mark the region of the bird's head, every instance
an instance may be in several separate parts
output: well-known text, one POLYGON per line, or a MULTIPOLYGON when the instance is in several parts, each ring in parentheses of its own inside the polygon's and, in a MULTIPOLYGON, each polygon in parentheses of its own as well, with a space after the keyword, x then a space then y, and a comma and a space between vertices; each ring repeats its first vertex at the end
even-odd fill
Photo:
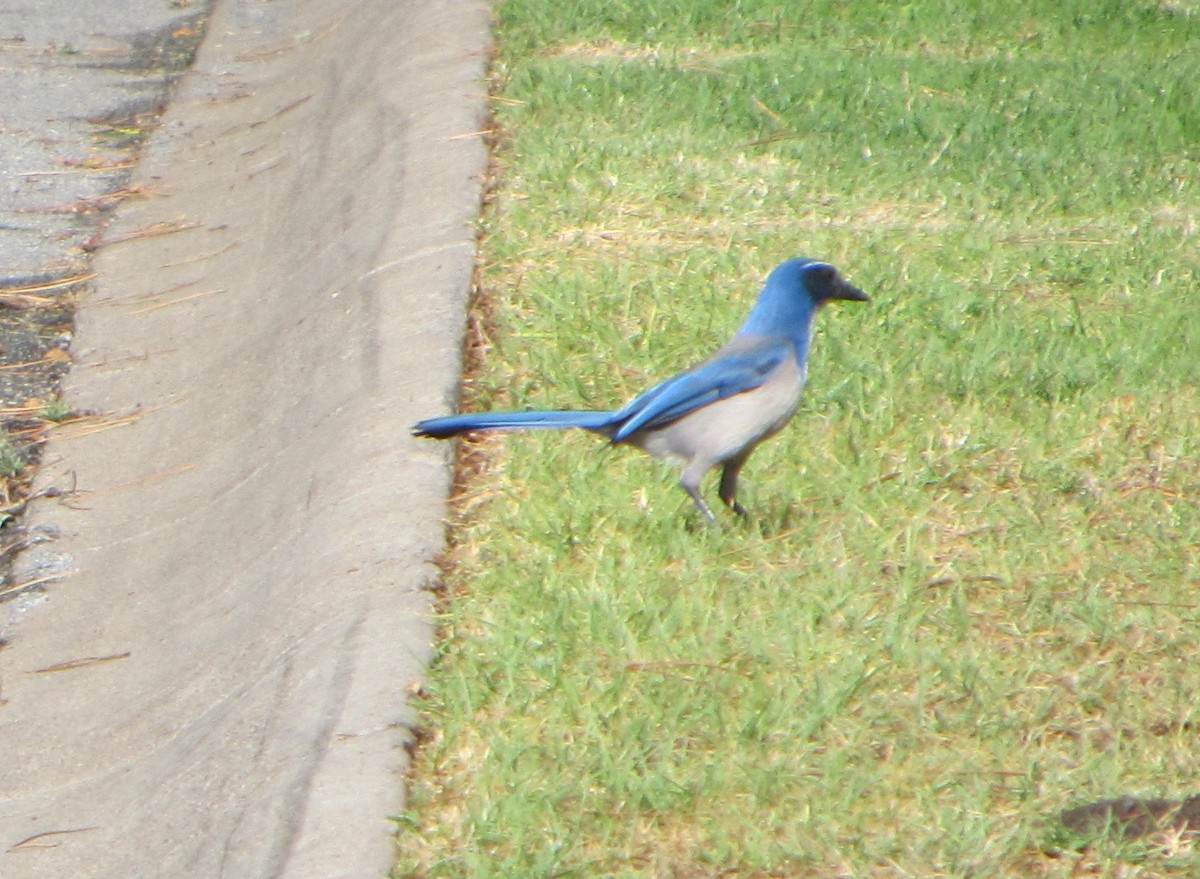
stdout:
POLYGON ((855 301, 869 301, 869 296, 843 279, 837 269, 828 263, 806 258, 797 258, 785 262, 776 267, 768 277, 766 285, 788 289, 809 297, 814 305, 820 305, 830 300, 839 299, 855 301))
POLYGON ((820 306, 831 300, 869 301, 869 296, 843 279, 837 269, 828 263, 806 258, 796 258, 782 263, 769 274, 757 302, 741 332, 748 335, 787 336, 807 330, 813 315, 820 306))

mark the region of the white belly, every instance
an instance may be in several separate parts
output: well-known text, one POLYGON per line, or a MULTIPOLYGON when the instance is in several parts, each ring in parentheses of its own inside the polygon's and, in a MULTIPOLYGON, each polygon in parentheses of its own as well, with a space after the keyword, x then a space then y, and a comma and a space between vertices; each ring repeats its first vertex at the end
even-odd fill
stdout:
POLYGON ((711 467, 722 463, 780 430, 791 418, 797 409, 804 383, 804 375, 793 361, 776 371, 767 382, 751 391, 729 397, 702 408, 664 427, 638 437, 633 443, 656 457, 690 463, 703 463, 711 467))

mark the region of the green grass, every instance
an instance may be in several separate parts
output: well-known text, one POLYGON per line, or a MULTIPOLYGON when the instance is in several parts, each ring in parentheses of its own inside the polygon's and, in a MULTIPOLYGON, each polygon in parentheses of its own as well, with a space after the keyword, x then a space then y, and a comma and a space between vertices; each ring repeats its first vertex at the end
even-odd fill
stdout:
POLYGON ((61 396, 55 396, 47 402, 38 414, 47 421, 58 423, 64 422, 77 415, 69 402, 61 396))
POLYGON ((1200 218, 1200 6, 1182 2, 881 3, 507 0, 499 4, 496 114, 508 137, 499 150, 498 204, 487 221, 482 278, 490 321, 483 365, 467 384, 465 408, 608 408, 709 353, 738 326, 768 269, 792 255, 826 258, 875 297, 871 305, 837 304, 821 313, 805 400, 793 425, 753 456, 742 478, 751 522, 704 528, 668 466, 577 434, 494 437, 471 447, 448 568, 441 648, 422 708, 436 739, 419 749, 396 875, 439 877, 1195 876, 1200 858, 1178 839, 1061 853, 1060 808, 1123 794, 1180 797, 1196 792, 1200 760, 1200 218))
POLYGON ((7 430, 0 429, 0 479, 13 479, 23 472, 26 466, 26 460, 14 443, 7 430))

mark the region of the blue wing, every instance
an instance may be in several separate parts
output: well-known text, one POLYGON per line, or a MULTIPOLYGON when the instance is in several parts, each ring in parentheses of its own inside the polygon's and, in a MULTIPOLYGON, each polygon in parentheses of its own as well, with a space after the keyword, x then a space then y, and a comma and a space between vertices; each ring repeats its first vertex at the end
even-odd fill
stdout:
POLYGON ((612 437, 612 443, 621 443, 637 431, 660 427, 713 402, 759 387, 787 358, 796 356, 789 341, 758 342, 754 347, 722 353, 692 369, 657 385, 633 400, 613 416, 613 422, 620 425, 612 437))

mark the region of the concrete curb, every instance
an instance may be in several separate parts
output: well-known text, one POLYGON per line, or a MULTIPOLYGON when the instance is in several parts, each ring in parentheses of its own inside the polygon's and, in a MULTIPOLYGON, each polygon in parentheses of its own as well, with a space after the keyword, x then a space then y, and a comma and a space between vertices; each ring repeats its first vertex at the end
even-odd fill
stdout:
POLYGON ((0 766, 0 876, 362 877, 383 875, 393 862, 390 817, 402 807, 407 685, 420 679, 430 648, 428 580, 444 540, 447 448, 408 439, 408 424, 445 408, 456 387, 485 152, 481 136, 489 10, 480 0, 360 0, 354 3, 218 1, 204 43, 133 181, 158 195, 124 205, 97 259, 98 291, 80 310, 69 393, 76 406, 130 418, 99 419, 97 431, 65 430, 49 445, 39 488, 78 489, 70 498, 38 502, 31 527, 62 534, 22 559, 22 577, 63 577, 7 608, 18 621, 3 660, 0 766))

